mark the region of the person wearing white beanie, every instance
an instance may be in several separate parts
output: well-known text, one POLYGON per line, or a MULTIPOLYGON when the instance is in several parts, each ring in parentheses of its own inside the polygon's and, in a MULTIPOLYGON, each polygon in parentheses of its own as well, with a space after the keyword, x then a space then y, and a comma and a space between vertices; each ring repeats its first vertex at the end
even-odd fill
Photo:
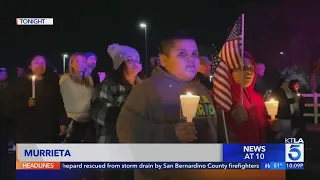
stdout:
MULTIPOLYGON (((93 108, 92 112, 93 118, 96 121, 98 134, 98 143, 119 143, 118 137, 116 131, 116 123, 119 113, 129 94, 134 86, 142 82, 141 81, 137 74, 143 69, 140 62, 140 56, 137 50, 131 47, 123 45, 116 44, 112 44, 108 47, 107 51, 113 61, 113 72, 109 74, 106 78, 101 84, 101 86, 93 102, 93 108)), ((132 179, 133 175, 133 172, 115 171, 104 171, 103 176, 109 179, 119 179, 123 178, 128 179, 132 179)))
POLYGON ((112 58, 113 62, 113 67, 115 70, 118 69, 121 64, 126 60, 128 60, 127 58, 129 57, 139 59, 140 61, 140 57, 139 54, 136 49, 133 48, 128 46, 116 44, 111 44, 110 46, 109 44, 107 51, 111 58, 112 58))

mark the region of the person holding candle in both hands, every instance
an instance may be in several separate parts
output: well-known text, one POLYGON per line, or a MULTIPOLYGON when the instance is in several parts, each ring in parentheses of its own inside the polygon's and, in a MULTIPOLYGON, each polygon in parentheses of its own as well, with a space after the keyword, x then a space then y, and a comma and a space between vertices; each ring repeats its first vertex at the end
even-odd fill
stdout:
POLYGON ((62 135, 66 133, 66 126, 69 122, 67 118, 59 88, 58 78, 47 65, 49 65, 45 57, 40 55, 35 55, 28 63, 27 73, 23 76, 16 80, 13 84, 8 87, 8 97, 7 97, 9 109, 10 116, 12 116, 14 120, 15 134, 15 143, 54 143, 59 142, 59 134, 62 135))
MULTIPOLYGON (((214 143, 218 142, 221 136, 217 133, 217 128, 218 120, 209 90, 195 77, 199 66, 199 57, 197 44, 193 38, 182 32, 169 37, 162 41, 161 46, 160 65, 157 70, 157 73, 134 88, 132 90, 120 112, 117 122, 117 134, 121 143, 191 143, 195 142, 206 143, 214 143), (192 123, 181 116, 187 116, 181 112, 181 106, 180 99, 194 98, 198 101, 192 123)), ((190 177, 198 179, 204 179, 205 174, 201 172, 193 170, 180 171, 135 171, 134 177, 136 180, 155 179, 161 180, 168 179, 190 179, 190 177)))

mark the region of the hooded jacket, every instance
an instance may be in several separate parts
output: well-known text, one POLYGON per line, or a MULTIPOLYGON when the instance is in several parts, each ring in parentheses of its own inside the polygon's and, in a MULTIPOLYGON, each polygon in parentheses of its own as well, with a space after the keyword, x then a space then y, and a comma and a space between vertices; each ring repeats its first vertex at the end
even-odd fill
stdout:
MULTIPOLYGON (((226 115, 226 120, 228 124, 231 128, 233 135, 237 142, 242 143, 266 143, 266 132, 269 125, 269 117, 267 113, 263 98, 254 88, 256 80, 257 74, 256 67, 254 68, 255 74, 254 79, 250 86, 244 89, 243 94, 243 105, 248 114, 248 119, 242 125, 238 125, 235 119, 231 115, 236 106, 241 103, 241 89, 240 85, 235 82, 231 77, 230 80, 230 84, 233 104, 231 109, 226 115)), ((255 59, 247 52, 245 52, 247 56, 251 59, 255 67, 255 59)))
MULTIPOLYGON (((187 82, 182 81, 172 76, 162 68, 158 66, 157 74, 146 80, 142 83, 133 88, 124 105, 122 108, 117 121, 117 133, 121 143, 179 143, 175 133, 175 125, 181 121, 180 99, 180 95, 189 92, 200 96, 200 100, 196 114, 196 117, 200 117, 205 118, 205 121, 198 121, 194 118, 194 122, 198 133, 198 142, 203 143, 216 143, 219 141, 220 137, 223 138, 223 133, 219 134, 218 129, 219 124, 216 112, 212 100, 210 92, 206 87, 201 84, 199 80, 195 80, 187 82)), ((149 171, 135 171, 135 180, 152 180, 157 179, 161 180, 182 179, 188 179, 188 175, 195 177, 194 171, 149 171)), ((203 179, 203 175, 197 173, 196 179, 203 179)))

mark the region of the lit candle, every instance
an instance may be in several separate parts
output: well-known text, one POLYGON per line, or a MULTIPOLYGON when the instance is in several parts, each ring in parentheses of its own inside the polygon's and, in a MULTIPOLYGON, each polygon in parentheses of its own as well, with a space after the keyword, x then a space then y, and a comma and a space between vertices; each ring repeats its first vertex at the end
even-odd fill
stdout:
POLYGON ((270 115, 272 120, 274 120, 276 115, 278 114, 279 101, 273 100, 275 99, 270 99, 270 100, 265 102, 266 110, 267 108, 268 115, 270 115))
POLYGON ((36 76, 32 76, 32 98, 35 98, 35 82, 36 76))
POLYGON ((181 106, 182 110, 183 116, 187 118, 187 122, 192 122, 192 119, 195 117, 198 106, 200 100, 200 96, 194 95, 188 92, 186 95, 180 95, 181 106))

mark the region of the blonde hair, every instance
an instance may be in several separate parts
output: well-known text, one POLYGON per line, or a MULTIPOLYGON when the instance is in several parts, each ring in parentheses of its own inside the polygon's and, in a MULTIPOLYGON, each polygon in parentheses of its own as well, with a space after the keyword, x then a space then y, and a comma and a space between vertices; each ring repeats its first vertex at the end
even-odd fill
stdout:
POLYGON ((86 85, 84 86, 90 87, 92 84, 90 80, 90 75, 89 77, 87 73, 86 75, 86 71, 82 72, 84 73, 80 75, 79 74, 75 74, 75 72, 73 68, 72 69, 72 64, 73 60, 75 60, 77 56, 83 56, 85 59, 85 57, 84 53, 79 52, 72 54, 72 56, 70 57, 69 64, 69 74, 71 78, 72 79, 77 83, 81 84, 82 85, 86 85))

